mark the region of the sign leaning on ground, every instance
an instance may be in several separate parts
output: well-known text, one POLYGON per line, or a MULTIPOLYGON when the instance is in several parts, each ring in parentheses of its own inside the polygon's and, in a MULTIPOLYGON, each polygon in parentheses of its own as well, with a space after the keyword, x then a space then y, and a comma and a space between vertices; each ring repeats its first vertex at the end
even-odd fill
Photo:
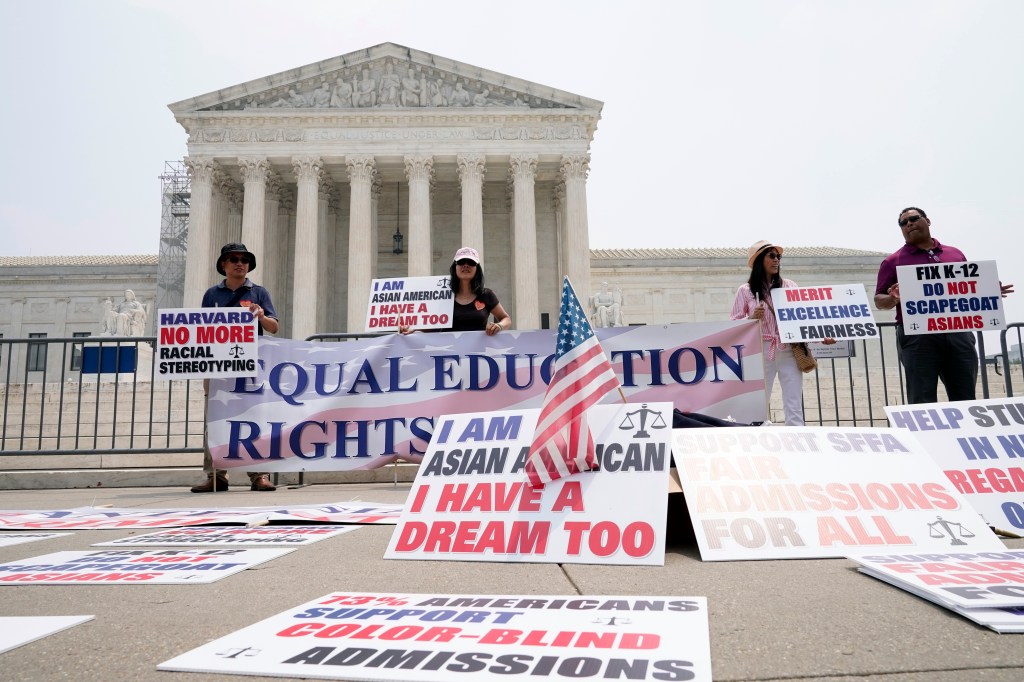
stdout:
POLYGON ((256 526, 252 527, 197 527, 165 530, 160 532, 128 537, 106 542, 96 543, 90 545, 95 547, 110 546, 235 546, 256 545, 264 547, 272 547, 276 546, 293 547, 306 545, 359 529, 362 526, 256 526))
POLYGON ((839 341, 878 338, 878 330, 871 312, 863 283, 772 289, 771 296, 781 338, 786 343, 802 341, 815 342, 830 337, 839 341))
POLYGON ((437 276, 379 279, 372 280, 365 327, 367 331, 398 331, 400 326, 408 326, 415 330, 451 328, 454 305, 454 294, 450 286, 450 279, 448 275, 437 276))
POLYGON ((903 329, 906 334, 922 334, 980 330, 997 330, 1006 329, 1004 311, 1001 300, 1001 290, 995 261, 966 262, 900 266, 896 268, 903 318, 903 329))
POLYGON ((1024 534, 1024 399, 993 398, 982 400, 895 406, 886 406, 885 410, 892 426, 912 433, 942 470, 952 484, 991 526, 1024 534))
POLYGON ((162 309, 158 311, 157 345, 154 374, 156 378, 165 380, 180 379, 240 378, 257 376, 258 368, 258 338, 256 317, 245 308, 199 308, 195 309, 162 309))
POLYGON ((600 679, 711 681, 712 677, 706 597, 670 596, 591 596, 333 593, 290 609, 158 665, 158 670, 351 680, 447 682, 469 678, 475 682, 600 679))
POLYGON ((841 557, 869 552, 943 552, 954 546, 970 551, 1002 551, 1004 546, 910 435, 891 429, 775 427, 741 429, 682 429, 673 431, 673 452, 703 560, 726 560, 841 557))
POLYGON ((6 533, 0 532, 0 547, 3 547, 42 540, 69 535, 71 533, 6 533))
POLYGON ((14 617, 6 617, 0 616, 0 653, 2 653, 91 620, 96 617, 93 615, 73 616, 14 617))
POLYGON ((601 466, 599 471, 581 473, 550 482, 541 489, 531 489, 524 469, 539 409, 443 416, 434 434, 385 555, 386 559, 438 559, 472 561, 497 561, 663 565, 665 537, 672 405, 668 403, 597 405, 586 412, 601 466))

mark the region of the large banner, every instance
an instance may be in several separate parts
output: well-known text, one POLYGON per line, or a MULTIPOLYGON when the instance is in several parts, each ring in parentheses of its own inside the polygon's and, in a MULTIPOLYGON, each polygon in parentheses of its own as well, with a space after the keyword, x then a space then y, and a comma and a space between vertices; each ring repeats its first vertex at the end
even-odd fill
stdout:
POLYGON ((563 680, 685 680, 709 682, 712 678, 706 597, 681 596, 473 595, 453 594, 333 593, 285 611, 158 665, 159 670, 344 680, 447 682, 465 679, 475 682, 563 680))
POLYGON ((672 408, 668 403, 597 405, 586 411, 601 470, 573 475, 547 483, 542 489, 531 489, 524 469, 539 410, 514 411, 442 417, 384 558, 646 565, 664 565, 664 554, 672 408))
POLYGON ((921 404, 904 406, 886 406, 885 410, 892 426, 911 432, 944 471, 949 480, 990 525, 1022 534, 1024 527, 1024 401, 1011 398, 996 398, 966 402, 921 404))
POLYGON ((678 429, 673 432, 673 451, 703 561, 726 560, 839 557, 872 552, 943 552, 960 546, 968 551, 1001 551, 1006 549, 911 436, 893 429, 775 427, 740 429, 678 429))
MULTIPOLYGON (((260 347, 260 374, 254 379, 212 381, 209 405, 209 444, 217 468, 263 471, 296 471, 371 469, 400 458, 420 462, 439 415, 541 407, 554 358, 553 330, 503 332, 492 336, 477 332, 395 335, 341 343, 312 343, 263 337, 260 347)), ((766 417, 762 352, 757 320, 596 329, 630 403, 670 402, 681 409, 749 423, 766 417)))

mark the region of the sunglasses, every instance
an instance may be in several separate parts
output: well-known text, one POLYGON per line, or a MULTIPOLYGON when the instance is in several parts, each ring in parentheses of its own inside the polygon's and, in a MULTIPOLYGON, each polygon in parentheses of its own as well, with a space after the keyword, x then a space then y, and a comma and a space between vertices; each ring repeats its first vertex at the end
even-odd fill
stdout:
POLYGON ((906 218, 902 220, 898 221, 898 223, 901 228, 905 226, 910 223, 915 223, 923 216, 917 215, 913 215, 906 218))
POLYGON ((469 259, 460 259, 462 260, 456 261, 456 265, 461 266, 475 266, 478 264, 474 261, 469 259))
POLYGON ((229 256, 225 258, 225 261, 234 264, 239 264, 237 263, 245 264, 249 264, 249 258, 242 256, 229 256))
POLYGON ((782 256, 782 255, 776 252, 770 252, 766 254, 765 254, 769 259, 776 260, 781 260, 782 256))

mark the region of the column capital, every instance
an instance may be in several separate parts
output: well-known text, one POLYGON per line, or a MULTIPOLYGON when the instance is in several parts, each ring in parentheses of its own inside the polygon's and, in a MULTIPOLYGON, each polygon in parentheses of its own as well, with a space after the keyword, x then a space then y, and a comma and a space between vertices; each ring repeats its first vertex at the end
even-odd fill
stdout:
POLYGON ((554 208, 557 210, 565 205, 566 195, 566 185, 564 179, 559 179, 554 183, 553 194, 553 200, 554 208))
POLYGON ((238 164, 244 182, 266 182, 270 173, 270 162, 264 157, 239 157, 238 164))
POLYGON ((318 182, 323 163, 320 157, 315 156, 292 157, 292 164, 296 177, 299 182, 318 182))
POLYGON ((325 200, 329 202, 334 198, 337 193, 335 185, 332 178, 321 168, 318 178, 318 183, 321 200, 325 200))
POLYGON ((510 160, 510 173, 514 181, 527 180, 531 180, 535 177, 539 156, 536 154, 512 154, 510 160))
POLYGON ((280 176, 271 169, 269 169, 266 178, 266 199, 279 201, 284 190, 283 182, 280 176))
POLYGON ((486 158, 484 154, 459 154, 457 157, 457 168, 459 177, 462 182, 466 182, 472 180, 483 181, 486 169, 485 166, 486 158))
POLYGON ((434 173, 433 162, 433 157, 428 155, 413 155, 404 157, 405 168, 407 177, 410 182, 417 181, 424 181, 432 183, 434 173))
POLYGON ((218 163, 211 158, 203 157, 185 157, 184 162, 193 182, 199 182, 212 183, 216 171, 220 168, 218 163))
POLYGON ((572 179, 586 179, 589 172, 590 154, 582 154, 580 155, 566 155, 562 157, 560 164, 560 173, 565 180, 572 179))
POLYGON ((376 176, 375 157, 368 155, 359 155, 357 156, 351 156, 346 158, 346 165, 350 181, 353 182, 361 180, 371 184, 376 176))
POLYGON ((375 176, 371 184, 371 197, 373 201, 378 201, 382 193, 383 187, 383 182, 380 177, 375 175, 375 176))

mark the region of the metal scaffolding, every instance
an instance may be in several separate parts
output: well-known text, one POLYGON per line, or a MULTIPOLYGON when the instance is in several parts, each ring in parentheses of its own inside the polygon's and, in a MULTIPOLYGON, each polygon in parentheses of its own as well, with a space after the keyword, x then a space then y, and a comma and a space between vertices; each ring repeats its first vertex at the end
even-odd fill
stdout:
POLYGON ((160 175, 161 187, 161 224, 156 305, 157 309, 182 307, 191 194, 190 193, 190 178, 183 161, 166 161, 164 174, 160 175))

